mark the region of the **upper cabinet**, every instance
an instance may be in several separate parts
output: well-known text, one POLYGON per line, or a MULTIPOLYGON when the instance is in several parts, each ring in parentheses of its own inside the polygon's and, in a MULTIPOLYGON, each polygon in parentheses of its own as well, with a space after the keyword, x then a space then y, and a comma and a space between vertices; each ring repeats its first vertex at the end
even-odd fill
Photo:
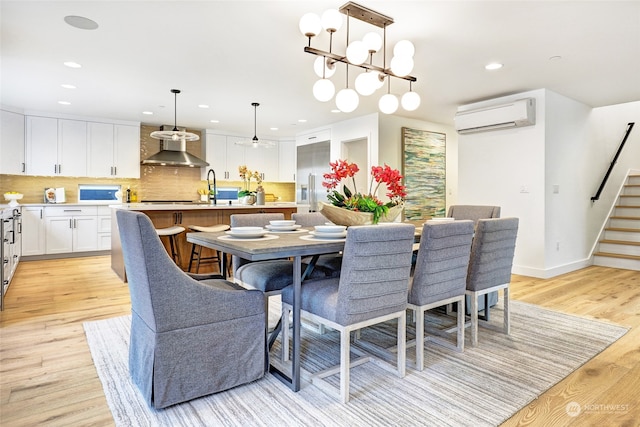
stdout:
POLYGON ((88 127, 89 157, 88 175, 94 177, 140 178, 140 152, 139 148, 140 134, 140 127, 105 123, 89 122, 88 127))
POLYGON ((297 167, 296 164, 296 143, 294 140, 286 141, 283 140, 278 143, 279 163, 279 180, 282 182, 295 182, 295 176, 297 167))
POLYGON ((75 120, 58 119, 54 118, 33 116, 26 116, 26 171, 28 175, 61 176, 87 176, 87 132, 86 122, 75 120))
MULTIPOLYGON (((26 114, 24 122, 24 152, 25 174, 30 175, 87 177, 140 178, 140 128, 139 123, 130 122, 112 123, 105 121, 98 122, 31 115, 26 114)), ((0 173, 11 173, 2 168, 0 173)), ((3 151, 3 165, 5 156, 3 151)))
MULTIPOLYGON (((249 145, 241 144, 248 138, 219 134, 207 130, 205 144, 206 160, 214 170, 218 179, 236 181, 240 180, 238 167, 244 165, 250 170, 260 172, 262 180, 268 182, 294 182, 295 166, 295 141, 269 141, 273 145, 253 147, 249 145)), ((203 168, 203 180, 208 170, 203 168)))
POLYGON ((25 174, 26 170, 25 159, 25 124, 24 115, 10 111, 0 110, 0 174, 25 174))

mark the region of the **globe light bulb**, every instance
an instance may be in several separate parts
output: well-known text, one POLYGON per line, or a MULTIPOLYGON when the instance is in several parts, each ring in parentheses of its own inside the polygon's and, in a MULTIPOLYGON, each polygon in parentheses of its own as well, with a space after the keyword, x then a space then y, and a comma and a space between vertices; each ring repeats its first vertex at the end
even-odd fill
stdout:
POLYGON ((348 113, 354 111, 358 107, 359 103, 359 99, 358 95, 355 90, 347 88, 348 89, 341 89, 336 96, 336 105, 339 110, 343 112, 348 113))
POLYGON ((355 80, 355 88, 358 93, 364 96, 368 96, 374 93, 377 88, 375 80, 377 80, 377 73, 371 72, 365 72, 357 76, 355 80))
POLYGON ((322 26, 325 30, 330 32, 334 32, 338 31, 341 27, 342 23, 342 14, 338 10, 334 9, 329 9, 324 11, 321 17, 321 22, 322 26))
POLYGON ((313 93, 315 98, 319 101, 324 102, 328 101, 333 98, 335 91, 335 86, 330 80, 326 79, 320 79, 316 81, 313 87, 313 93))
POLYGON ((382 46, 382 38, 378 33, 370 32, 363 37, 363 43, 365 44, 366 48, 369 52, 378 52, 382 46))
POLYGON ((409 75, 413 69, 414 65, 414 61, 411 57, 403 56, 394 56, 391 61, 390 66, 391 70, 396 76, 403 77, 409 75))
POLYGON ((420 106, 421 100, 420 96, 416 92, 410 91, 404 94, 401 99, 401 104, 403 108, 407 111, 414 111, 420 106))
POLYGON ((398 100, 396 96, 392 94, 385 94, 380 98, 379 103, 379 110, 385 114, 392 114, 396 112, 399 104, 398 100))
POLYGON ((314 71, 318 77, 323 78, 329 78, 335 74, 336 68, 334 64, 330 68, 327 64, 327 58, 320 56, 314 61, 314 71), (324 69, 324 75, 323 72, 323 67, 324 69))
POLYGON ((406 40, 402 40, 397 42, 393 49, 394 56, 407 57, 413 57, 415 53, 415 47, 410 41, 406 40))
POLYGON ((350 43, 346 50, 346 55, 349 62, 356 65, 360 65, 366 61, 368 57, 368 51, 365 45, 362 41, 357 40, 350 43))
POLYGON ((307 13, 300 18, 299 24, 299 28, 301 33, 306 37, 313 37, 319 34, 322 27, 320 18, 317 14, 313 13, 307 13))

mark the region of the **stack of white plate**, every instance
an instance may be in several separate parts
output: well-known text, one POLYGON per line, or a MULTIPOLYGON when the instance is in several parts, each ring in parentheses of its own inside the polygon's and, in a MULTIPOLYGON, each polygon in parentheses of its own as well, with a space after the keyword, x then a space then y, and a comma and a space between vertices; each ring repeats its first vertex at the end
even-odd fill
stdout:
POLYGON ((318 225, 320 226, 315 226, 313 231, 310 231, 310 234, 318 238, 343 238, 347 236, 346 226, 338 225, 318 225))
POLYGON ((224 233, 234 237, 239 238, 256 238, 264 236, 268 231, 261 227, 245 227, 233 227, 229 230, 224 233))
POLYGON ((302 227, 300 225, 295 223, 295 220, 272 220, 269 225, 266 225, 266 227, 269 231, 276 232, 281 232, 294 231, 302 227))

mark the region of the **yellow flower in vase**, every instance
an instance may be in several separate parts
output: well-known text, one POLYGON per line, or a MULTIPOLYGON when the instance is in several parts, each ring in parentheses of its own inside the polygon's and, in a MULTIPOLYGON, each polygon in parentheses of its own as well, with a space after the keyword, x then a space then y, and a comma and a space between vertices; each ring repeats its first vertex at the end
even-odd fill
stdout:
POLYGON ((255 179, 257 183, 257 186, 260 186, 262 182, 261 174, 257 171, 252 171, 248 169, 246 165, 241 165, 243 166, 239 166, 239 175, 243 183, 243 188, 238 194, 239 197, 242 197, 250 195, 256 195, 255 191, 251 191, 251 179, 255 179))

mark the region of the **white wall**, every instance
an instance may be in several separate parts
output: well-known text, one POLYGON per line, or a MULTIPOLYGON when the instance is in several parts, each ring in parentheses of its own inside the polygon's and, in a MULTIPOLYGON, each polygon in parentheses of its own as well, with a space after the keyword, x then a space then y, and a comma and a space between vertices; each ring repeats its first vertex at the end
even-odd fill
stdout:
POLYGON ((524 268, 535 271, 544 270, 545 190, 545 103, 546 95, 544 90, 538 90, 469 105, 459 108, 460 111, 479 108, 523 98, 532 97, 536 99, 536 125, 474 134, 458 135, 459 168, 457 204, 494 205, 501 206, 501 217, 518 217, 520 221, 517 246, 514 261, 514 272, 522 272, 524 268))
POLYGON ((460 107, 460 111, 488 106, 526 97, 536 97, 536 126, 459 136, 459 204, 494 204, 502 206, 502 217, 515 216, 520 218, 520 224, 513 273, 545 278, 582 268, 591 264, 590 255, 628 169, 640 169, 640 131, 631 136, 600 200, 592 204, 590 199, 595 192, 622 138, 627 123, 640 118, 640 102, 593 109, 576 101, 545 89, 541 89, 460 107))

